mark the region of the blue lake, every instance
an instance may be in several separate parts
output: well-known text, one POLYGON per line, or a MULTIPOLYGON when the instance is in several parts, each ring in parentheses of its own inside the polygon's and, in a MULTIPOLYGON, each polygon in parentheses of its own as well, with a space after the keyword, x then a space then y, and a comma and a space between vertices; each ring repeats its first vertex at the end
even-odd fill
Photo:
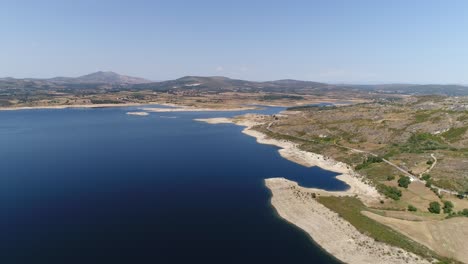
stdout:
MULTIPOLYGON (((337 263, 334 259, 316 246, 304 232, 279 218, 270 204, 271 195, 264 185, 264 178, 283 177, 297 181, 300 185, 335 190, 345 190, 347 185, 335 179, 336 174, 317 168, 306 168, 282 158, 275 147, 256 143, 255 139, 241 133, 242 127, 229 124, 210 125, 192 120, 198 118, 235 116, 246 112, 218 112, 152 113, 148 116, 129 116, 124 113, 137 108, 107 108, 101 109, 29 110, 0 112, 0 263, 10 264, 61 263, 283 263, 337 263)), ((267 108, 256 112, 271 114, 279 112, 283 108, 267 108)))

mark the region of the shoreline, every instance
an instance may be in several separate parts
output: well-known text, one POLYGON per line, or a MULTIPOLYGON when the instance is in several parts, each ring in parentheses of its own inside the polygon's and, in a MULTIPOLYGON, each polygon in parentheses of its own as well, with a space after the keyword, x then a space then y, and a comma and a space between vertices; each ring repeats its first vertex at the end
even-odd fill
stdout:
POLYGON ((146 112, 161 112, 159 113, 168 112, 206 112, 229 111, 238 111, 253 110, 259 108, 254 106, 239 107, 233 108, 197 108, 181 105, 167 103, 151 102, 145 103, 137 103, 115 104, 91 104, 69 105, 43 106, 28 106, 6 107, 0 107, 0 111, 12 111, 27 110, 56 109, 58 110, 62 109, 77 108, 115 108, 137 106, 135 107, 142 106, 139 110, 146 112), (154 105, 167 106, 171 108, 154 107, 150 107, 150 105, 154 105))
POLYGON ((195 121, 202 122, 210 124, 234 124, 234 122, 229 118, 219 117, 221 118, 208 118, 204 119, 202 118, 192 119, 195 121))
POLYGON ((270 196, 269 202, 269 206, 273 212, 274 213, 274 217, 276 217, 282 221, 286 221, 286 223, 292 226, 297 229, 301 232, 306 236, 307 236, 311 243, 320 249, 324 253, 332 258, 337 262, 339 263, 343 263, 343 261, 338 258, 322 247, 323 246, 316 241, 315 241, 311 234, 306 231, 293 223, 282 217, 277 209, 273 204, 272 201, 273 196, 273 192, 266 184, 266 180, 268 179, 264 179, 264 184, 270 196))
POLYGON ((281 218, 305 232, 319 247, 337 259, 345 263, 356 264, 366 263, 370 264, 379 263, 387 264, 396 263, 422 263, 427 264, 431 262, 415 254, 393 246, 380 242, 360 232, 352 225, 337 214, 315 200, 312 195, 314 191, 308 188, 300 187, 296 182, 281 178, 265 179, 265 186, 271 191, 271 203, 276 212, 281 218))
POLYGON ((365 204, 381 200, 381 196, 375 188, 363 182, 361 176, 353 171, 348 165, 325 157, 319 154, 304 151, 299 149, 296 143, 285 140, 273 139, 262 133, 251 128, 262 123, 244 119, 216 118, 194 120, 211 124, 223 124, 230 123, 246 127, 241 132, 255 138, 257 143, 271 145, 278 147, 278 151, 282 157, 298 164, 308 167, 317 166, 323 169, 339 173, 336 178, 350 186, 346 191, 329 191, 321 189, 300 187, 296 182, 281 178, 273 178, 265 179, 265 185, 271 193, 270 203, 280 217, 289 223, 299 228, 309 236, 313 242, 329 254, 341 261, 354 264, 365 263, 373 264, 378 263, 388 264, 393 263, 430 263, 429 261, 415 254, 393 246, 380 242, 360 232, 353 226, 337 214, 315 200, 312 194, 327 196, 358 196, 365 204))
POLYGON ((230 123, 245 127, 242 131, 242 133, 255 138, 257 143, 275 146, 279 148, 278 152, 283 158, 306 167, 310 167, 317 166, 325 170, 335 172, 339 174, 335 177, 349 186, 348 190, 340 191, 327 191, 322 189, 312 188, 307 188, 321 194, 339 196, 352 196, 357 195, 362 199, 364 203, 378 201, 382 198, 375 188, 363 182, 361 176, 352 170, 349 166, 344 163, 327 158, 322 155, 306 151, 300 150, 296 144, 286 140, 281 140, 270 138, 266 135, 258 131, 252 129, 253 126, 261 124, 261 123, 249 120, 241 119, 239 120, 227 118, 207 118, 205 119, 194 119, 195 121, 208 123, 209 124, 225 124, 230 123))
POLYGON ((356 173, 346 164, 327 158, 322 155, 301 150, 297 146, 297 145, 289 141, 273 139, 258 131, 252 130, 250 126, 241 131, 245 134, 256 138, 257 142, 261 144, 273 145, 280 148, 278 151, 281 156, 286 159, 306 167, 310 167, 317 166, 325 170, 335 172, 339 174, 335 178, 347 184, 349 188, 343 191, 331 191, 315 188, 309 188, 307 189, 312 190, 322 194, 338 196, 350 196, 357 195, 365 202, 378 201, 381 197, 375 188, 362 182, 361 177, 356 173))
POLYGON ((72 105, 68 105, 46 106, 29 106, 7 107, 0 107, 0 111, 7 111, 28 110, 51 109, 57 109, 80 108, 114 108, 125 107, 136 106, 155 105, 159 105, 174 106, 172 105, 163 103, 153 102, 149 102, 147 103, 138 103, 116 104, 94 104, 72 105))

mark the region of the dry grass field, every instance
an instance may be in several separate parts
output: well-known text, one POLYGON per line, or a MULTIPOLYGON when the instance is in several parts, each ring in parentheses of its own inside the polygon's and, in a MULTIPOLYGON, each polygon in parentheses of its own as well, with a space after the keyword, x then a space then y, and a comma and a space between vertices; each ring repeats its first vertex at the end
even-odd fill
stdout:
POLYGON ((468 238, 468 218, 453 218, 440 221, 434 220, 406 219, 406 220, 383 216, 367 211, 361 212, 368 217, 388 226, 401 233, 426 246, 441 255, 455 259, 468 263, 468 245, 466 242, 466 238, 468 238))

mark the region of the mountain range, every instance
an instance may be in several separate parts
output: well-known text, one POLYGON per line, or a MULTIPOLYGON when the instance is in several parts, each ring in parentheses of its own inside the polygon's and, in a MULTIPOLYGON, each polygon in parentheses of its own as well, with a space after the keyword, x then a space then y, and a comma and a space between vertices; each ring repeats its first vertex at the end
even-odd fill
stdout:
POLYGON ((0 81, 24 81, 39 82, 62 83, 90 83, 121 84, 132 84, 147 83, 152 82, 142 78, 123 75, 118 74, 114 72, 108 71, 100 71, 78 77, 56 77, 48 79, 37 79, 33 78, 17 79, 9 77, 0 79, 0 81))
POLYGON ((151 90, 164 92, 178 90, 195 90, 203 92, 226 92, 230 91, 239 92, 273 92, 282 93, 315 94, 319 95, 331 92, 336 92, 409 94, 421 95, 432 94, 452 96, 468 96, 468 86, 458 85, 424 84, 387 84, 369 85, 347 84, 331 84, 318 82, 294 80, 289 79, 263 82, 241 80, 218 76, 211 77, 187 76, 173 80, 154 82, 143 78, 121 75, 114 72, 109 72, 101 71, 77 77, 58 77, 47 79, 36 79, 32 78, 18 79, 9 77, 7 78, 0 78, 0 89, 53 89, 57 90, 64 89, 72 89, 83 90, 90 89, 151 90))

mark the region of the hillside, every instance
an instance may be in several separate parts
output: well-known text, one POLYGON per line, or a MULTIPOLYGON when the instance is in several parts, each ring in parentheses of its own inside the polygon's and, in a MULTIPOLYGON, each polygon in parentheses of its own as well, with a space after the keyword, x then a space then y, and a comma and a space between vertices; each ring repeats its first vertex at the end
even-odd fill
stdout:
MULTIPOLYGON (((338 107, 301 107, 291 108, 287 115, 269 125, 268 131, 283 137, 290 137, 304 143, 303 147, 308 150, 321 153, 354 166, 362 164, 370 153, 383 157, 399 166, 409 173, 418 177, 426 173, 430 174, 432 183, 439 187, 456 191, 468 192, 468 148, 468 98, 429 96, 409 97, 403 100, 395 102, 377 102, 338 107), (435 158, 438 164, 433 166, 429 173, 428 169, 433 163, 435 158)), ((363 168, 362 173, 381 179, 392 173, 399 174, 384 164, 380 164, 363 168)))
POLYGON ((86 89, 149 90, 162 92, 182 90, 189 90, 201 92, 265 92, 284 93, 305 94, 324 95, 336 93, 358 95, 366 98, 381 94, 414 95, 428 95, 433 94, 451 96, 468 96, 468 87, 460 85, 446 85, 432 84, 428 85, 408 84, 389 84, 367 85, 352 84, 342 85, 308 81, 293 80, 289 79, 263 82, 242 80, 219 76, 208 77, 196 76, 187 76, 172 80, 157 82, 153 82, 142 78, 123 75, 112 72, 106 72, 100 71, 78 77, 58 77, 47 79, 41 79, 27 78, 23 79, 7 78, 0 78, 0 89, 27 89, 31 90, 44 89, 52 90, 69 89, 86 89))
POLYGON ((416 95, 435 95, 458 96, 468 96, 468 88, 467 86, 452 84, 447 85, 443 84, 427 84, 423 85, 413 84, 384 84, 380 85, 350 85, 354 88, 385 93, 407 94, 416 95))
POLYGON ((412 95, 419 95, 434 94, 448 96, 459 96, 468 95, 468 87, 457 85, 423 85, 401 84, 371 85, 340 85, 317 82, 293 80, 289 79, 263 82, 234 79, 220 76, 207 77, 195 76, 186 76, 178 79, 158 82, 153 82, 142 78, 101 71, 78 77, 58 77, 47 79, 24 78, 26 79, 0 78, 0 107, 50 106, 109 103, 115 104, 161 102, 207 107, 225 103, 231 104, 248 103, 254 104, 301 105, 318 102, 352 102, 376 100, 394 101, 412 95))
POLYGON ((19 79, 9 77, 5 78, 0 78, 0 89, 49 89, 49 90, 73 88, 80 89, 98 89, 104 86, 107 88, 118 88, 124 85, 128 86, 131 85, 150 82, 150 81, 142 78, 122 75, 112 72, 106 72, 100 71, 97 72, 77 77, 56 77, 48 79, 27 78, 19 79))

